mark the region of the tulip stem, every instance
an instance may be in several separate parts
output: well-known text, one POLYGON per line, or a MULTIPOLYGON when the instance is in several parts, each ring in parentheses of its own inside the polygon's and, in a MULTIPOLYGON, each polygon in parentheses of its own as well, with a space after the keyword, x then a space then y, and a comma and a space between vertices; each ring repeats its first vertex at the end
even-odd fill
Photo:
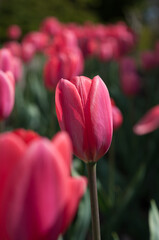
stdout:
POLYGON ((94 163, 90 162, 92 163, 87 163, 88 177, 89 186, 90 190, 90 198, 91 204, 92 222, 92 228, 93 240, 101 240, 100 231, 100 226, 99 213, 98 200, 97 191, 96 174, 96 163, 94 163))

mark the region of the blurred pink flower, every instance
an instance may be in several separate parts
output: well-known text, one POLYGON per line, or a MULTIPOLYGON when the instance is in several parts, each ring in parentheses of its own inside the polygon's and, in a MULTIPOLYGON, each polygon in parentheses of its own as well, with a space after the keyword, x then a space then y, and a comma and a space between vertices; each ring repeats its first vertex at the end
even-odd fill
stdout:
POLYGON ((15 41, 9 41, 11 42, 6 42, 4 45, 5 48, 9 49, 13 56, 20 57, 21 57, 21 44, 19 42, 15 41))
POLYGON ((79 48, 74 48, 65 48, 58 52, 55 51, 55 52, 46 63, 44 69, 44 80, 46 88, 55 89, 58 82, 61 78, 66 78, 70 79, 75 76, 81 74, 83 71, 83 57, 79 48))
POLYGON ((159 105, 157 105, 155 106, 148 111, 141 119, 141 120, 138 121, 133 128, 134 133, 138 135, 142 135, 150 133, 158 128, 159 128, 159 105))
POLYGON ((43 32, 48 34, 52 36, 54 36, 60 32, 61 30, 61 26, 60 22, 56 19, 58 18, 52 17, 48 17, 44 19, 41 24, 40 29, 43 32))
POLYGON ((124 94, 128 96, 133 96, 139 93, 141 89, 141 80, 137 71, 137 68, 134 59, 130 57, 124 57, 120 60, 119 64, 120 78, 120 82, 121 88, 124 94))
POLYGON ((71 141, 66 133, 62 132, 56 135, 51 141, 45 138, 39 137, 38 135, 26 142, 27 135, 33 135, 30 131, 23 134, 11 133, 5 133, 0 135, 0 204, 0 238, 10 240, 20 239, 31 240, 48 239, 57 240, 60 234, 64 233, 73 219, 77 210, 79 202, 85 191, 87 182, 84 177, 71 177, 70 174, 72 151, 71 141))
POLYGON ((14 105, 15 91, 15 87, 14 78, 11 72, 6 72, 6 73, 0 70, 0 120, 7 118, 11 113, 13 109, 14 105))
POLYGON ((15 40, 19 39, 19 38, 21 35, 21 28, 17 25, 10 25, 7 30, 7 34, 9 38, 15 40))

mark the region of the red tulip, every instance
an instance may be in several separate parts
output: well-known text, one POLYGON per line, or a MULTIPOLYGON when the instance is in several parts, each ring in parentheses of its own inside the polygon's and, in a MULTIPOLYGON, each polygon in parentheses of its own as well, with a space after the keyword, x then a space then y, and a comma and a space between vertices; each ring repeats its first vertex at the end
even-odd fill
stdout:
POLYGON ((86 185, 86 179, 83 177, 74 178, 70 176, 71 152, 71 143, 67 134, 63 132, 58 134, 51 142, 45 138, 38 138, 30 141, 28 145, 19 136, 14 133, 6 133, 0 135, 0 203, 0 239, 9 240, 37 240, 41 239, 46 240, 57 240, 58 236, 65 231, 72 220, 78 207, 79 201, 85 191, 86 185))
POLYGON ((8 117, 12 111, 14 104, 15 89, 14 84, 14 80, 13 76, 11 72, 4 73, 4 72, 0 70, 0 119, 4 119, 8 117))
POLYGON ((34 32, 34 31, 29 33, 24 37, 23 42, 24 43, 31 43, 33 45, 37 52, 38 51, 42 51, 47 47, 49 40, 49 38, 47 34, 40 32, 34 32))
POLYGON ((159 129, 159 105, 156 105, 156 106, 150 109, 138 122, 133 128, 134 133, 138 135, 142 135, 147 134, 157 129, 158 127, 159 129))
POLYGON ((7 30, 7 34, 10 39, 17 40, 21 35, 21 28, 17 25, 13 25, 9 26, 9 28, 7 30))
POLYGON ((74 48, 68 49, 70 48, 67 48, 63 49, 59 52, 55 52, 50 59, 49 59, 44 68, 44 79, 46 88, 55 89, 58 82, 61 78, 65 78, 69 79, 77 75, 82 73, 83 69, 83 58, 79 49, 78 48, 74 48))
POLYGON ((64 79, 61 79, 58 84, 56 90, 55 99, 57 116, 61 129, 66 130, 69 134, 73 142, 74 152, 78 157, 86 162, 95 162, 107 152, 111 143, 113 129, 112 131, 112 111, 110 99, 108 90, 101 78, 98 76, 94 77, 92 80, 86 77, 82 76, 80 77, 75 77, 69 81, 64 79))
POLYGON ((121 126, 123 122, 123 118, 122 114, 120 110, 116 105, 113 99, 111 99, 112 108, 113 120, 113 130, 117 130, 121 126))

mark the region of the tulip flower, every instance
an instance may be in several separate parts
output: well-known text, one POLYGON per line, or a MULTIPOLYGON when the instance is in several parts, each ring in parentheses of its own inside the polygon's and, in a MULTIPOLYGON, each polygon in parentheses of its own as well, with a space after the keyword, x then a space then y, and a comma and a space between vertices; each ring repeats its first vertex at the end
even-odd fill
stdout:
POLYGON ((140 92, 141 88, 141 80, 139 74, 138 74, 136 65, 134 59, 133 59, 129 57, 126 57, 120 60, 120 62, 119 67, 120 65, 120 82, 121 88, 124 94, 128 96, 132 96, 136 95, 140 92))
POLYGON ((141 120, 138 121, 133 128, 134 133, 138 135, 144 135, 152 132, 158 128, 159 128, 159 105, 157 105, 155 106, 148 111, 141 119, 141 120))
POLYGON ((82 57, 80 49, 76 48, 70 48, 72 49, 66 48, 64 49, 63 49, 59 52, 55 52, 51 57, 46 63, 44 69, 44 76, 45 86, 50 89, 55 89, 58 82, 62 77, 69 79, 77 75, 82 73, 83 69, 83 57, 82 57))
POLYGON ((117 130, 121 126, 123 122, 123 118, 122 114, 120 110, 116 105, 113 99, 111 99, 112 108, 113 120, 113 130, 117 130))
POLYGON ((7 34, 10 39, 17 40, 21 35, 21 28, 17 25, 12 25, 10 26, 9 26, 7 30, 7 34))
POLYGON ((93 239, 100 240, 100 229, 98 203, 96 180, 96 163, 108 150, 111 143, 113 130, 112 117, 112 111, 110 98, 108 90, 106 86, 102 80, 99 76, 94 77, 92 80, 86 77, 82 76, 80 77, 75 77, 69 81, 70 80, 62 79, 60 80, 57 86, 55 96, 55 100, 57 116, 61 129, 66 130, 69 134, 72 140, 73 144, 74 154, 81 159, 87 163, 88 172, 88 176, 90 191, 91 206, 92 214, 92 221, 93 239))
POLYGON ((102 80, 99 76, 94 77, 92 80, 86 77, 83 76, 79 77, 75 77, 69 81, 65 79, 61 79, 58 84, 56 90, 56 94, 55 99, 57 116, 61 129, 66 130, 71 137, 73 143, 74 151, 75 155, 81 159, 86 162, 95 162, 106 153, 109 148, 111 142, 112 136, 112 111, 110 99, 109 94, 107 88, 102 80))
MULTIPOLYGON (((71 143, 67 134, 63 132, 58 134, 50 142, 48 139, 37 136, 28 142, 24 141, 24 138, 14 133, 5 133, 0 135, 0 203, 0 239, 9 240, 16 240, 20 239, 29 240, 37 240, 42 239, 51 240, 57 240, 60 234, 65 232, 76 213, 79 202, 85 191, 86 187, 86 179, 83 177, 74 178, 70 176, 71 154, 71 143)), ((24 133, 26 140, 27 132, 24 133)), ((30 137, 30 132, 28 134, 30 137)))
POLYGON ((48 34, 52 36, 54 36, 58 33, 59 33, 61 29, 61 25, 59 21, 54 17, 49 17, 45 18, 41 24, 40 29, 43 32, 48 34))
POLYGON ((15 41, 8 41, 10 42, 6 42, 4 45, 4 47, 8 49, 12 54, 13 56, 18 57, 20 58, 21 56, 21 44, 19 42, 15 41))
POLYGON ((4 72, 0 70, 0 119, 4 119, 8 117, 11 113, 14 105, 15 87, 14 78, 11 72, 4 73, 4 72))
POLYGON ((0 51, 0 70, 4 71, 5 72, 9 71, 13 72, 13 58, 14 58, 9 50, 5 48, 2 48, 0 51))

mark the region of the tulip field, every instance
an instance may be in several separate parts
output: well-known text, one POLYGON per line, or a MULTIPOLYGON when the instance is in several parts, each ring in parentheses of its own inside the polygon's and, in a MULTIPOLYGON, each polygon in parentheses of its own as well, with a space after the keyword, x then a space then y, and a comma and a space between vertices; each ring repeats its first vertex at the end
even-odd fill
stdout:
POLYGON ((155 40, 152 48, 140 52, 138 47, 140 36, 124 22, 119 22, 111 24, 94 24, 88 21, 82 25, 73 22, 65 24, 54 17, 47 17, 40 23, 38 29, 23 35, 23 29, 13 24, 6 29, 7 39, 1 46, 0 51, 0 240, 144 240, 159 240, 159 153, 158 148, 159 138, 159 40, 155 40))

